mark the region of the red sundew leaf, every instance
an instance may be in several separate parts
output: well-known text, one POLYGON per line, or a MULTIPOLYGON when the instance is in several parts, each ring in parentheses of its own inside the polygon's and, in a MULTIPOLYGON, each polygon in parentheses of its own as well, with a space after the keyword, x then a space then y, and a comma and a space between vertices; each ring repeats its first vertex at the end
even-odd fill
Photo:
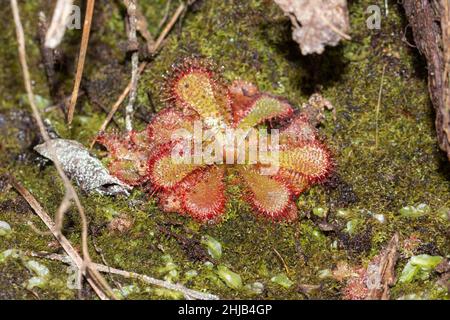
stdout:
POLYGON ((217 74, 212 70, 212 66, 195 59, 185 59, 182 63, 175 66, 172 72, 172 76, 166 86, 170 94, 169 100, 173 102, 176 106, 184 110, 191 109, 198 113, 202 119, 228 120, 230 113, 230 101, 228 89, 219 82, 221 82, 217 74))
POLYGON ((184 189, 182 201, 183 207, 187 213, 195 219, 202 222, 213 221, 217 221, 224 213, 226 200, 225 196, 224 171, 224 167, 212 167, 207 171, 189 176, 186 183, 190 185, 184 189))
POLYGON ((280 132, 280 143, 285 144, 295 145, 299 145, 309 142, 316 141, 317 137, 317 130, 312 126, 308 120, 307 116, 303 114, 299 114, 294 117, 287 126, 283 128, 280 132))
POLYGON ((133 147, 129 135, 125 137, 120 136, 115 133, 103 133, 97 137, 97 142, 106 147, 108 151, 112 157, 117 156, 125 156, 132 147, 133 147))
POLYGON ((174 133, 180 129, 184 129, 189 132, 193 132, 193 122, 198 119, 193 115, 185 115, 179 110, 172 108, 167 108, 157 114, 151 121, 148 125, 146 130, 147 130, 148 137, 152 144, 156 146, 170 142, 174 133))
POLYGON ((321 181, 327 177, 333 168, 333 163, 328 148, 317 142, 313 142, 298 146, 290 147, 279 152, 279 165, 281 169, 285 169, 302 174, 304 176, 312 183, 321 181))
POLYGON ((146 130, 144 130, 139 132, 133 131, 131 131, 129 135, 130 135, 130 141, 138 148, 142 150, 145 149, 147 149, 149 144, 150 144, 150 141, 146 130))
POLYGON ((121 181, 133 186, 139 185, 143 183, 146 179, 145 175, 146 171, 146 162, 145 160, 138 163, 132 160, 114 160, 109 164, 108 168, 111 174, 117 177, 121 181))
POLYGON ((195 171, 205 166, 206 165, 201 164, 187 163, 189 164, 181 163, 177 163, 172 157, 172 153, 175 143, 169 143, 162 146, 154 152, 154 156, 149 159, 148 164, 148 178, 155 188, 159 188, 166 190, 176 187, 188 176, 195 171))
POLYGON ((306 190, 310 185, 308 178, 301 174, 287 169, 280 168, 277 173, 273 178, 286 184, 294 195, 297 196, 306 190))
POLYGON ((268 120, 276 118, 281 119, 289 116, 293 113, 293 109, 290 104, 277 97, 272 96, 267 94, 260 94, 254 101, 251 106, 247 109, 243 118, 237 123, 238 128, 246 129, 254 127, 268 120))
POLYGON ((109 169, 110 173, 122 181, 130 185, 137 185, 141 184, 147 180, 146 176, 147 170, 147 163, 149 154, 149 150, 146 146, 146 134, 144 133, 130 132, 126 137, 120 137, 115 134, 103 134, 98 138, 98 142, 105 146, 110 153, 109 156, 109 169))
POLYGON ((274 220, 281 220, 285 218, 290 206, 292 202, 291 197, 291 193, 288 187, 282 182, 265 175, 262 175, 254 169, 246 167, 241 167, 239 171, 248 190, 248 195, 247 199, 254 208, 264 217, 274 220))

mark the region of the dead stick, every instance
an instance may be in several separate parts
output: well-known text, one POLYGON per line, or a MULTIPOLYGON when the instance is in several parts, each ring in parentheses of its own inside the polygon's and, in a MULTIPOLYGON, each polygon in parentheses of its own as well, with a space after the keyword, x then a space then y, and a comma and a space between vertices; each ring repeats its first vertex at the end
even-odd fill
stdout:
MULTIPOLYGON (((137 279, 149 284, 180 292, 187 298, 192 298, 202 300, 216 300, 220 298, 215 295, 207 293, 200 292, 195 290, 189 289, 180 284, 174 284, 170 282, 158 279, 145 275, 118 269, 105 265, 95 263, 93 264, 97 270, 103 273, 106 273, 118 275, 128 278, 137 279)), ((55 261, 59 261, 65 263, 69 263, 68 259, 63 255, 57 254, 53 254, 42 252, 27 252, 27 254, 33 257, 43 258, 55 261)))
POLYGON ((132 52, 131 63, 132 70, 131 81, 131 85, 128 103, 125 110, 125 125, 128 132, 132 131, 132 117, 134 109, 134 103, 136 99, 137 91, 137 87, 139 74, 138 70, 139 58, 139 54, 137 48, 137 31, 136 24, 137 26, 136 10, 136 0, 129 0, 127 9, 128 11, 129 24, 130 26, 128 36, 129 43, 132 47, 133 53, 132 52))
POLYGON ((157 52, 159 49, 163 41, 174 25, 185 8, 185 4, 181 3, 172 17, 157 39, 151 53, 153 54, 157 52))
MULTIPOLYGON (((442 0, 442 9, 441 23, 442 33, 443 55, 443 59, 444 67, 443 76, 442 83, 443 81, 442 99, 445 106, 450 106, 450 4, 448 0, 442 0)), ((448 141, 450 141, 450 112, 443 112, 443 123, 447 125, 443 129, 446 135, 448 141)))
POLYGON ((120 275, 127 278, 131 278, 138 279, 149 284, 160 286, 170 290, 174 290, 182 293, 187 298, 191 297, 191 298, 203 300, 216 300, 220 299, 215 295, 206 293, 199 292, 185 287, 179 284, 175 284, 165 281, 158 279, 153 278, 146 275, 139 274, 134 272, 130 272, 123 270, 108 267, 103 265, 95 264, 95 267, 101 272, 109 273, 114 274, 120 275))
POLYGON ((161 29, 167 20, 169 16, 170 8, 171 4, 171 0, 167 0, 166 4, 165 13, 163 17, 158 25, 158 32, 161 29))
POLYGON ((274 248, 273 249, 277 256, 279 258, 283 265, 285 269, 287 274, 290 275, 290 271, 285 261, 280 253, 274 248))
POLYGON ((88 45, 91 26, 93 13, 94 10, 95 0, 88 0, 84 22, 83 31, 80 49, 75 80, 74 86, 68 110, 68 124, 71 124, 73 118, 75 106, 77 101, 78 93, 80 85, 83 72, 86 55, 88 45))
POLYGON ((45 38, 48 31, 48 26, 45 14, 41 11, 39 13, 38 32, 39 42, 39 46, 46 75, 49 88, 50 94, 53 100, 57 100, 58 96, 57 89, 57 85, 55 67, 56 58, 55 55, 55 50, 50 48, 45 45, 45 38))
POLYGON ((377 150, 379 143, 379 115, 381 104, 382 94, 384 82, 384 78, 386 69, 386 65, 384 65, 383 68, 380 86, 378 95, 378 99, 376 109, 376 126, 375 143, 375 147, 377 150))

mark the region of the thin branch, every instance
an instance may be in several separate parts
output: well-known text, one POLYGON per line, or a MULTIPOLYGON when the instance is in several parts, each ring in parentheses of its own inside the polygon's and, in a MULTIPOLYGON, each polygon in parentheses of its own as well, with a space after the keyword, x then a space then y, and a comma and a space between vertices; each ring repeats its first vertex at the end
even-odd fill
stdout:
POLYGON ((277 256, 279 258, 283 265, 287 274, 290 275, 290 270, 287 265, 281 254, 274 248, 273 249, 277 256))
POLYGON ((380 86, 378 97, 378 99, 376 109, 376 126, 375 143, 375 147, 377 150, 379 143, 379 114, 381 105, 382 93, 383 89, 385 72, 386 68, 386 65, 384 65, 383 68, 380 86))
POLYGON ((49 88, 50 95, 54 101, 60 99, 60 94, 58 88, 55 69, 56 57, 58 53, 53 49, 46 46, 46 36, 49 32, 48 31, 48 26, 45 14, 41 11, 39 14, 38 30, 39 44, 40 50, 45 71, 49 88))
POLYGON ((175 284, 162 280, 150 277, 150 276, 139 274, 134 272, 130 272, 123 270, 108 267, 103 265, 95 264, 95 267, 101 272, 111 272, 109 273, 120 275, 127 278, 138 279, 146 283, 166 288, 167 289, 177 291, 182 293, 187 299, 212 300, 217 300, 220 298, 215 295, 207 293, 203 293, 195 290, 189 289, 180 284, 175 284))
MULTIPOLYGON (((187 288, 180 284, 174 284, 170 282, 158 279, 145 275, 137 273, 114 268, 101 264, 93 263, 94 267, 100 272, 118 275, 125 277, 125 278, 136 279, 140 280, 148 284, 154 285, 179 292, 183 294, 187 299, 212 300, 218 300, 219 298, 217 295, 206 293, 201 292, 187 288)), ((29 256, 47 259, 55 261, 59 261, 67 264, 70 263, 65 255, 57 254, 53 254, 42 252, 26 252, 29 256)))
POLYGON ((30 227, 32 231, 41 236, 46 236, 51 235, 53 234, 49 231, 42 231, 38 228, 36 227, 32 221, 27 221, 27 225, 30 227))
POLYGON ((58 0, 55 7, 51 22, 45 37, 45 45, 47 48, 54 49, 60 44, 63 38, 66 29, 67 21, 71 13, 73 0, 58 0))
POLYGON ((166 22, 169 16, 170 8, 171 4, 171 0, 167 0, 166 6, 165 9, 165 13, 163 17, 158 25, 158 32, 161 29, 166 22))
POLYGON ((131 59, 132 70, 131 81, 131 85, 128 103, 125 110, 125 125, 128 132, 132 131, 132 117, 134 110, 134 104, 136 99, 137 93, 137 87, 139 74, 138 70, 139 58, 137 36, 137 32, 136 25, 137 27, 136 9, 136 0, 127 1, 127 10, 130 29, 129 27, 128 40, 130 45, 133 51, 131 59))
MULTIPOLYGON (((443 88, 442 93, 444 106, 450 106, 450 5, 449 1, 442 0, 442 15, 441 19, 442 37, 443 50, 444 62, 444 70, 442 76, 443 88)), ((443 123, 448 123, 447 127, 444 127, 444 131, 447 137, 447 140, 450 141, 450 116, 449 112, 443 112, 443 123)))
MULTIPOLYGON (((148 24, 146 18, 140 9, 137 3, 136 4, 136 17, 137 21, 136 28, 137 30, 145 40, 147 45, 147 51, 150 52, 152 47, 154 46, 154 39, 152 35, 149 31, 148 28, 148 24)), ((129 8, 128 7, 128 5, 131 0, 124 0, 125 7, 129 8)))
POLYGON ((71 123, 73 119, 74 111, 78 96, 78 93, 81 82, 84 66, 89 39, 91 26, 93 13, 94 10, 95 0, 88 0, 84 22, 83 31, 80 49, 75 80, 74 86, 68 110, 68 124, 72 124, 71 123))
POLYGON ((172 17, 157 39, 151 53, 153 54, 157 52, 160 48, 163 41, 174 25, 186 7, 184 3, 181 3, 172 17))

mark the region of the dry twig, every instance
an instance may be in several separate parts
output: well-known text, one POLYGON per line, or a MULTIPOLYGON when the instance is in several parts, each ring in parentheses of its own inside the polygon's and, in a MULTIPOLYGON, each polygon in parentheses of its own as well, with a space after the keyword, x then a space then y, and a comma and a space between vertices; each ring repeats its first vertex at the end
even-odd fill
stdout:
POLYGON ((167 0, 165 11, 165 13, 163 17, 158 25, 158 32, 161 29, 166 22, 169 16, 169 13, 171 4, 171 0, 167 0))
POLYGON ((446 133, 447 139, 450 142, 450 83, 450 3, 446 0, 442 0, 442 9, 441 26, 443 34, 443 54, 444 58, 443 87, 443 96, 444 106, 447 106, 447 112, 443 114, 443 123, 447 123, 447 127, 444 127, 444 132, 446 133))
POLYGON ((128 132, 132 131, 132 118, 134 106, 137 94, 137 87, 139 74, 138 70, 139 58, 137 36, 137 32, 136 25, 137 27, 136 8, 136 0, 127 0, 127 10, 129 22, 129 26, 128 39, 132 51, 131 64, 132 67, 131 84, 128 103, 125 110, 125 125, 128 132))
POLYGON ((382 74, 379 91, 378 96, 377 104, 376 109, 376 126, 375 143, 375 147, 377 150, 379 143, 379 115, 381 104, 382 94, 384 82, 384 78, 386 69, 386 65, 384 65, 383 68, 382 74))
POLYGON ((40 50, 46 75, 48 83, 50 95, 53 100, 59 100, 61 95, 58 89, 58 85, 56 77, 55 65, 57 58, 58 53, 55 49, 50 48, 45 44, 46 40, 46 36, 49 32, 48 31, 48 26, 45 14, 41 11, 39 13, 38 34, 39 38, 40 50))
POLYGON ((412 29, 415 43, 419 51, 425 58, 427 62, 429 94, 436 113, 435 125, 439 146, 446 154, 450 161, 450 85, 449 81, 450 49, 450 6, 448 0, 404 0, 403 4, 407 18, 412 29))
MULTIPOLYGON (((136 23, 136 28, 137 30, 145 40, 147 44, 147 51, 150 52, 152 47, 154 46, 154 39, 152 35, 148 30, 148 24, 146 19, 144 15, 137 4, 136 5, 135 12, 135 16, 137 20, 136 23)), ((132 0, 124 0, 125 7, 128 8, 131 1, 132 0)))
POLYGON ((163 41, 167 36, 167 35, 170 31, 186 7, 183 3, 181 3, 174 14, 161 33, 157 39, 151 53, 154 54, 159 50, 163 41))
MULTIPOLYGON (((122 276, 126 278, 137 279, 151 285, 154 285, 179 292, 183 294, 186 299, 211 300, 217 300, 220 298, 217 296, 212 294, 200 292, 195 290, 189 289, 179 284, 175 284, 170 282, 158 279, 145 275, 114 268, 101 264, 94 263, 94 265, 97 270, 103 273, 113 274, 122 276)), ((47 259, 55 261, 59 261, 65 263, 70 263, 65 255, 57 254, 53 254, 42 252, 26 252, 29 256, 47 259)))
POLYGON ((75 80, 74 86, 68 110, 68 122, 70 125, 73 119, 74 111, 78 96, 78 92, 80 87, 84 66, 88 44, 94 8, 95 0, 88 0, 84 22, 83 31, 80 49, 75 80))
MULTIPOLYGON (((114 104, 98 131, 98 133, 92 141, 90 145, 90 148, 92 148, 96 142, 99 134, 105 131, 106 128, 116 112, 128 95, 131 89, 132 85, 132 81, 131 80, 117 100, 114 104)), ((146 62, 142 62, 139 67, 138 70, 139 75, 145 68, 147 64, 146 62)))
POLYGON ((54 49, 59 45, 63 38, 66 28, 67 21, 71 12, 73 0, 58 0, 56 4, 52 18, 52 20, 45 37, 45 45, 47 48, 54 49))
POLYGON ((287 274, 290 275, 290 270, 287 265, 281 254, 274 248, 273 249, 273 250, 282 263, 284 267, 287 274))

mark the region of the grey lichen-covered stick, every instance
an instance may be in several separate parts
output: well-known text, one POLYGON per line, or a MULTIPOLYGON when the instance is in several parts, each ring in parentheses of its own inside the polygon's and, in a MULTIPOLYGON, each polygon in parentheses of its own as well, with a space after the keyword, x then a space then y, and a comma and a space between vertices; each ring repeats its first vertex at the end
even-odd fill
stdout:
POLYGON ((65 173, 77 182, 81 189, 88 192, 93 191, 99 192, 100 194, 113 195, 121 194, 128 195, 132 187, 122 182, 118 179, 110 175, 108 171, 98 159, 92 156, 84 146, 76 141, 63 139, 53 139, 39 145, 34 148, 39 154, 53 161, 57 160, 61 165, 65 173))

